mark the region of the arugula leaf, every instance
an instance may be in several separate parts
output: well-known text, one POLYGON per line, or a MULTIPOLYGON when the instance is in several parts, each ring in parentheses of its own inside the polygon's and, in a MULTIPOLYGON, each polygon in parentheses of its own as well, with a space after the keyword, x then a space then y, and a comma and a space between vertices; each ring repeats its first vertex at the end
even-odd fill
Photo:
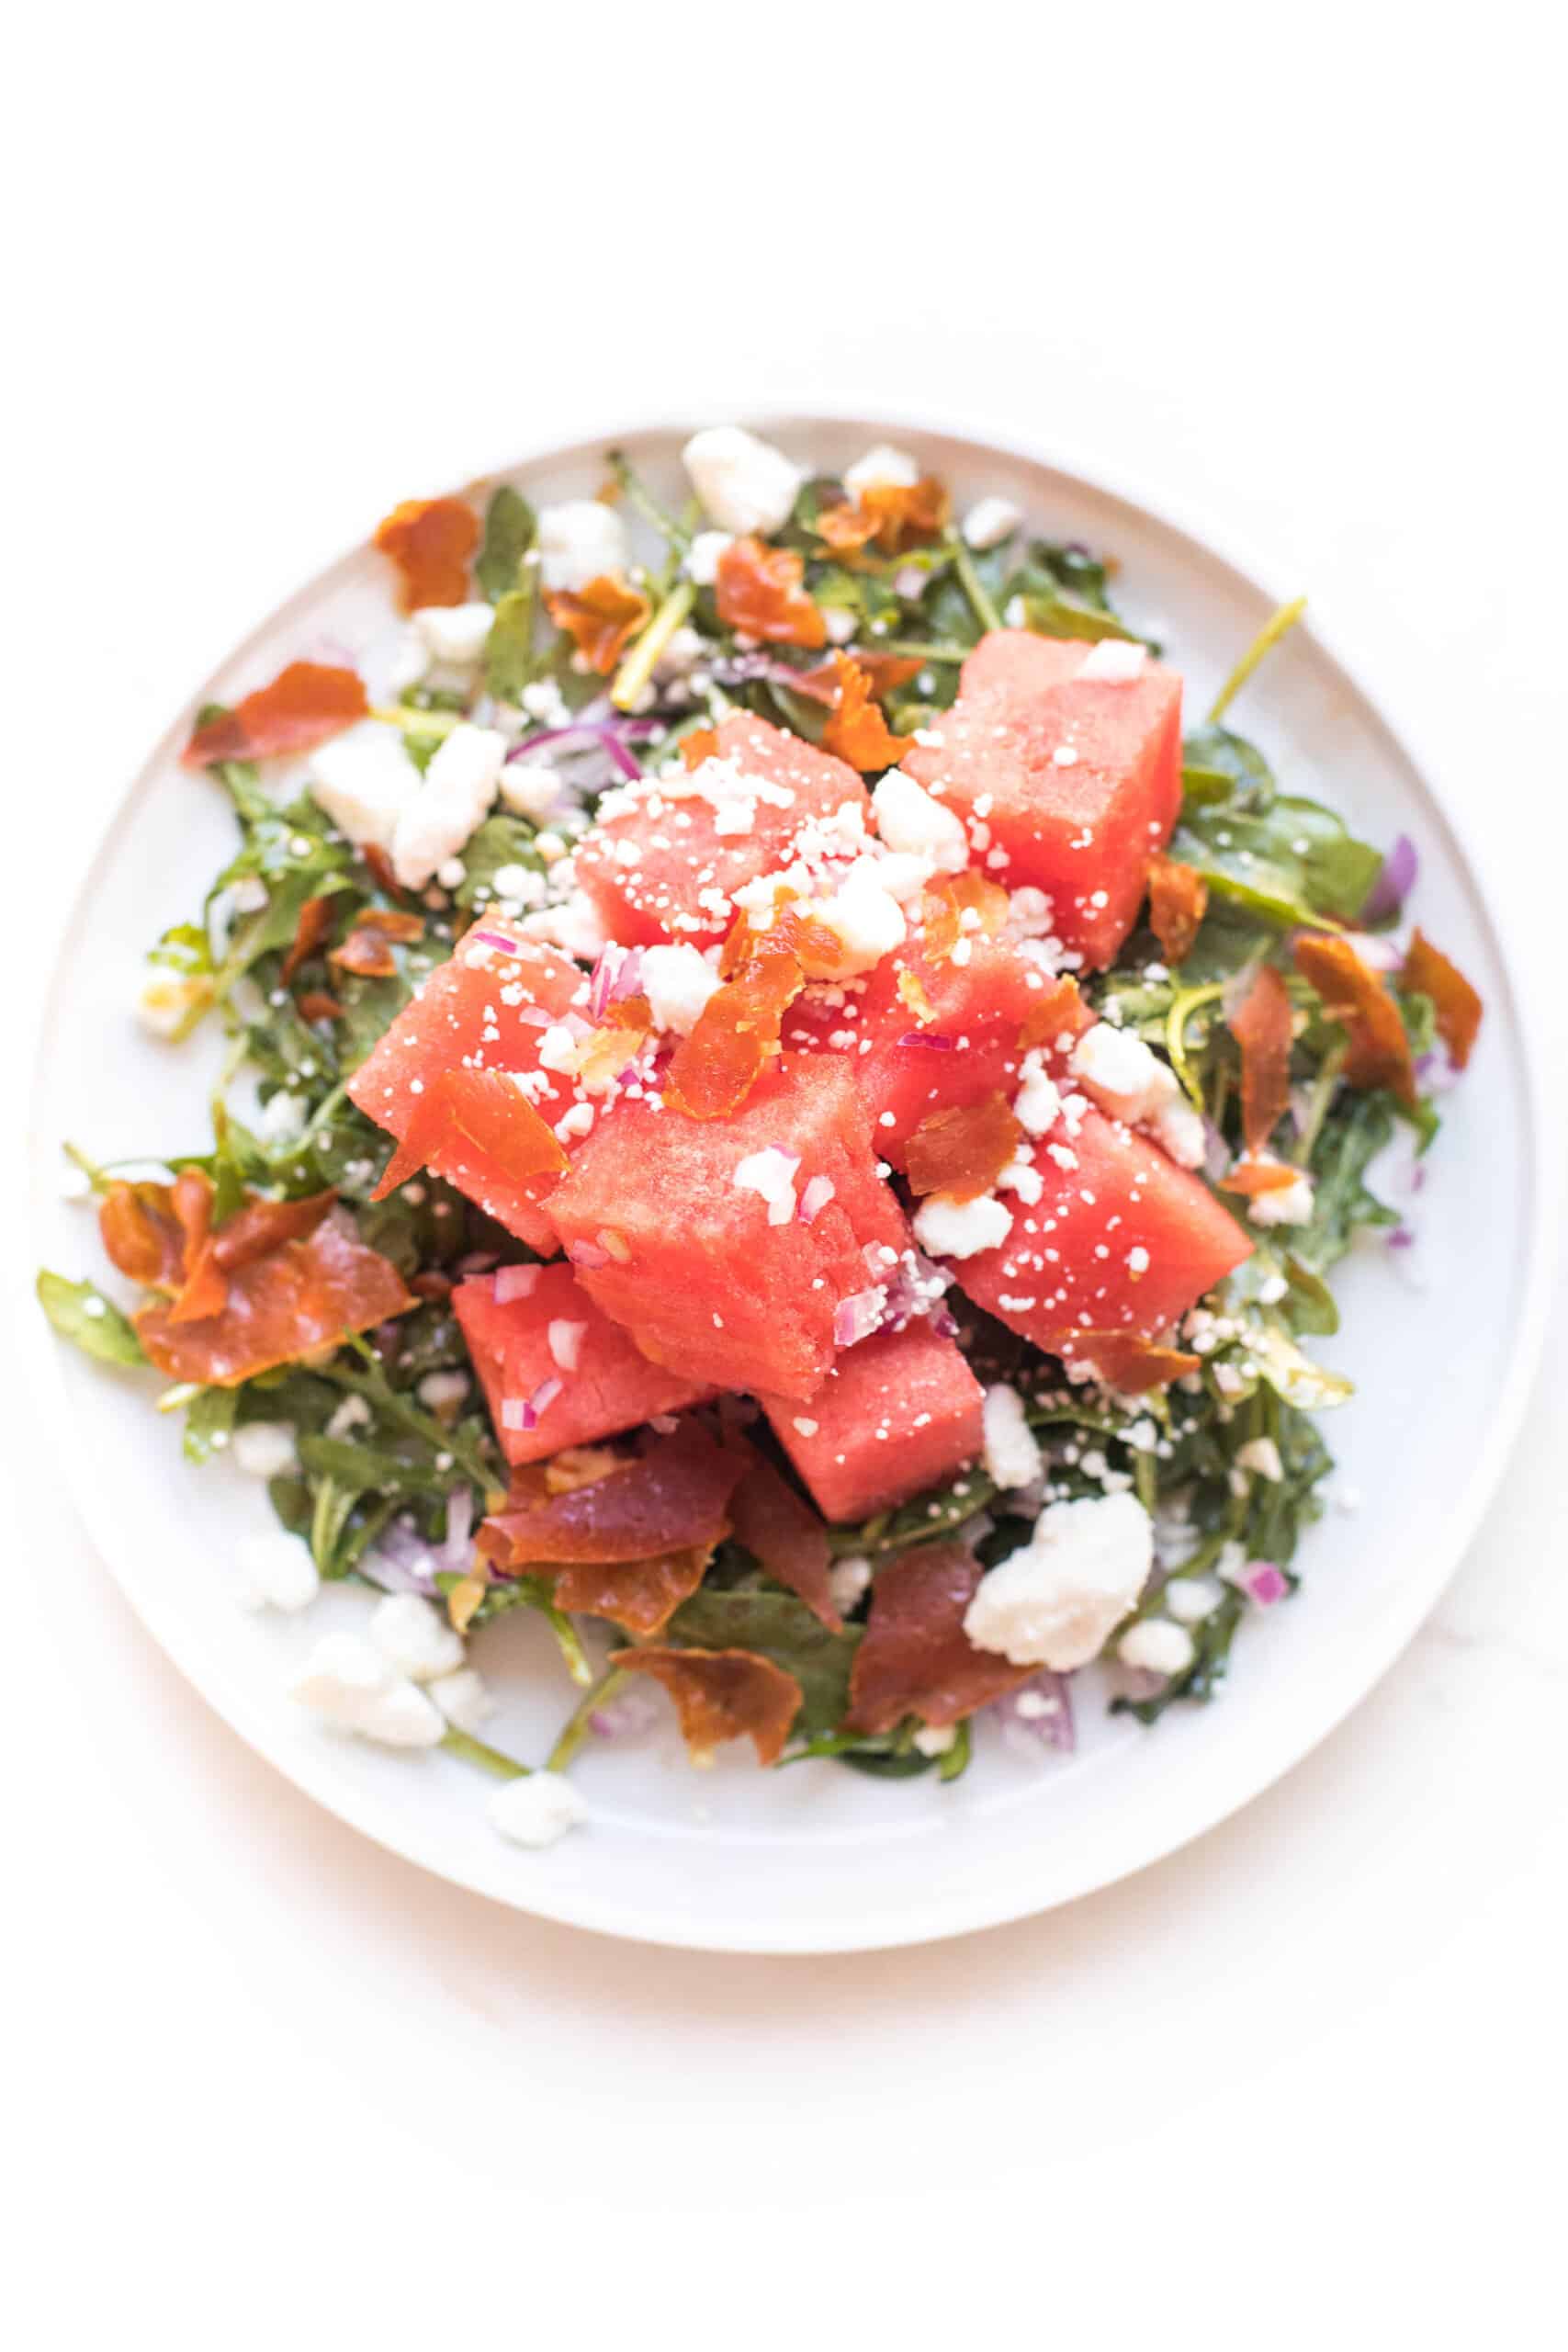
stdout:
POLYGON ((73 1283, 46 1269, 37 1277, 36 1295, 54 1329, 97 1361, 125 1365, 141 1365, 147 1362, 135 1330, 121 1312, 89 1282, 73 1283))
POLYGON ((466 877, 455 894, 458 904, 468 909, 497 896, 494 878, 497 872, 507 865, 521 865, 529 870, 542 873, 547 869, 535 846, 536 828, 525 820, 514 815, 499 813, 487 818, 470 838, 462 854, 466 877))
POLYGON ((1078 544, 1037 540, 1031 542, 1027 560, 1008 577, 1001 594, 1005 605, 1016 596, 1021 600, 1029 627, 1049 636, 1096 640, 1113 639, 1146 643, 1157 653, 1158 646, 1129 628, 1115 612, 1108 593, 1108 567, 1078 544))
POLYGON ((705 1586, 682 1603, 671 1619, 662 1638, 682 1646, 716 1649, 742 1648, 758 1653, 795 1677, 803 1690, 803 1702, 791 1736, 807 1739, 834 1731, 841 1722, 848 1706, 849 1675, 861 1632, 852 1625, 838 1635, 826 1629, 795 1597, 773 1588, 716 1589, 705 1586))
POLYGON ((1321 1276, 1345 1254, 1360 1230, 1397 1227, 1400 1216, 1371 1192, 1364 1180, 1368 1167, 1393 1134, 1395 1112, 1388 1096, 1344 1091, 1323 1122, 1308 1162, 1314 1184, 1314 1214, 1310 1222, 1292 1233, 1292 1255, 1309 1273, 1321 1276))
POLYGON ((835 1528, 829 1532, 833 1549, 840 1555, 886 1555, 944 1537, 986 1509, 998 1492, 993 1481, 976 1466, 961 1473, 957 1478, 923 1493, 894 1511, 883 1511, 853 1529, 835 1528))
POLYGON ((514 487, 503 483, 493 492, 486 511, 482 545, 474 567, 476 581, 484 597, 498 606, 509 593, 518 589, 522 560, 534 543, 537 522, 531 505, 514 487))
POLYGON ((1202 873, 1212 890, 1282 924, 1314 923, 1325 915, 1337 921, 1352 921, 1381 868, 1381 854, 1353 838, 1339 818, 1312 799, 1280 795, 1260 813, 1251 813, 1235 800, 1186 806, 1171 843, 1171 854, 1202 873))
POLYGON ((500 700, 516 704, 525 687, 534 681, 536 666, 533 648, 536 600, 532 582, 526 586, 514 588, 501 596, 484 653, 483 673, 486 690, 500 700))
POLYGON ((227 1442, 235 1423, 240 1398, 239 1389, 213 1387, 202 1388, 186 1410, 183 1444, 185 1458, 196 1463, 204 1462, 227 1442))

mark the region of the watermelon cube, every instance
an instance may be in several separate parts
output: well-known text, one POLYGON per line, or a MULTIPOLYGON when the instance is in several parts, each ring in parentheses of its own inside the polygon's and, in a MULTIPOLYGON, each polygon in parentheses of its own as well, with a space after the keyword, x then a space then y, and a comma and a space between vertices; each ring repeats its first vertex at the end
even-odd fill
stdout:
POLYGON ((625 1329, 606 1317, 583 1289, 569 1264, 513 1268, 469 1279, 454 1290, 452 1304, 488 1401, 500 1442, 509 1464, 523 1464, 635 1428, 656 1415, 675 1413, 707 1400, 714 1392, 685 1381, 644 1358, 625 1329), (525 1405, 534 1407, 535 1427, 520 1427, 525 1405))
MULTIPOLYGON (((586 1002, 587 980, 574 963, 553 949, 532 942, 520 942, 508 953, 486 942, 511 935, 488 927, 460 943, 451 959, 430 975, 350 1080, 350 1097, 366 1115, 400 1138, 408 1130, 419 1094, 454 1068, 524 1074, 529 1099, 552 1125, 572 1103, 572 1080, 540 1068, 539 1056, 546 1027, 541 1013, 556 1019, 586 1002)), ((551 1173, 519 1182, 504 1173, 474 1143, 457 1138, 439 1147, 429 1165, 534 1249, 553 1253, 557 1241, 541 1204, 558 1179, 551 1173)))
POLYGON ((704 945, 724 939, 736 919, 732 894, 751 881, 788 864, 795 836, 811 820, 831 820, 847 806, 863 821, 870 807, 861 777, 846 763, 745 712, 734 712, 717 727, 717 753, 692 775, 660 778, 612 794, 575 854, 575 876, 592 901, 609 935, 623 944, 650 944, 672 938, 704 945))
POLYGON ((805 1397, 815 1392, 833 1362, 835 1310, 872 1282, 863 1252, 874 1245, 902 1252, 910 1240, 901 1208, 877 1171, 869 1123, 848 1069, 839 1058, 784 1057, 729 1118, 700 1122, 646 1100, 627 1100, 583 1142, 549 1204, 552 1220, 591 1297, 630 1332, 648 1357, 694 1384, 805 1397), (826 1177, 833 1192, 809 1222, 772 1202, 735 1180, 742 1163, 773 1148, 796 1156, 794 1182, 799 1204, 811 1181, 826 1177))
POLYGON ((979 837, 987 865, 994 853, 1006 859, 994 871, 1011 888, 1031 884, 1049 894, 1056 934, 1092 968, 1111 964, 1135 920, 1145 893, 1147 859, 1169 838, 1180 808, 1180 676, 1145 656, 1135 675, 1100 677, 1097 667, 1116 658, 1138 659, 1140 648, 1098 647, 1010 630, 988 635, 964 662, 957 701, 937 724, 942 741, 917 747, 903 759, 903 770, 974 825, 989 828, 979 837))
POLYGON ((1032 1150, 1034 1166, 1044 1184, 1040 1201, 1031 1206, 1013 1201, 1013 1227, 1006 1243, 953 1264, 957 1283, 976 1303, 1037 1346, 1054 1353, 1066 1335, 1080 1330, 1123 1330, 1148 1339, 1159 1334, 1251 1252, 1251 1242, 1201 1181, 1141 1136, 1089 1109, 1072 1133, 1065 1121, 1032 1150))
POLYGON ((934 1112, 977 1103, 999 1090, 1010 1098, 1017 1089, 1024 1051, 1020 1034, 1049 998, 1053 985, 1043 971, 1011 942, 973 934, 963 965, 925 952, 918 933, 905 948, 886 958, 862 983, 812 989, 791 1008, 784 1023, 785 1042, 805 1050, 840 1052, 852 1069, 871 1118, 878 1150, 900 1168, 909 1136, 934 1112))
POLYGON ((856 1521, 897 1503, 946 1478, 982 1451, 982 1391, 957 1344, 920 1317, 898 1331, 877 1332, 841 1352, 826 1380, 806 1403, 770 1395, 760 1399, 777 1437, 825 1516, 833 1521, 856 1521))

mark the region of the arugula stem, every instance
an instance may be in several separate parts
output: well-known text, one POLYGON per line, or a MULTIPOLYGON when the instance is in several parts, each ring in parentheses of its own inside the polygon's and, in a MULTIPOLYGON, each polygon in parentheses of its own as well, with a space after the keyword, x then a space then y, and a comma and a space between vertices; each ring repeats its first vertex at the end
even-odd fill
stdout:
POLYGON ((534 1770, 472 1736, 449 1725, 439 1744, 448 1751, 503 1780, 511 1780, 528 1776, 534 1770))
POLYGON ((585 1690, 591 1689, 593 1679, 592 1667, 571 1618, 553 1603, 544 1602, 540 1607, 555 1635, 571 1680, 585 1690))
POLYGON ((1269 653, 1301 618, 1308 604, 1304 594, 1276 610, 1233 669, 1208 712, 1208 724, 1217 725, 1228 707, 1269 653))
POLYGON ((612 449, 607 455, 607 461, 613 475, 629 502, 655 529, 683 554, 690 548, 693 536, 692 530, 671 515, 654 499, 623 453, 612 449))
POLYGON ((373 707, 369 715, 375 719, 398 726, 410 735, 446 736, 464 721, 461 712, 423 709, 401 704, 373 707))
POLYGON ((1167 1020, 1167 1045, 1172 1064, 1182 1085, 1193 1105, 1201 1111, 1204 1109, 1202 1091, 1193 1075, 1186 1055, 1185 1032, 1188 1020, 1192 1012, 1207 1003, 1218 1001, 1224 994, 1224 983, 1215 982, 1181 991, 1173 999, 1167 1020))
POLYGON ((995 605, 981 581, 968 548, 959 535, 952 534, 946 543, 958 578, 983 628, 990 632, 1001 629, 1003 623, 995 605))
MULTIPOLYGON (((66 1140, 62 1147, 64 1155, 81 1173, 86 1176, 95 1194, 107 1191, 109 1181, 106 1168, 96 1163, 79 1148, 66 1140)), ((134 1164, 121 1161, 120 1165, 134 1164)))
POLYGON ((612 685, 610 699, 616 709, 629 712, 650 680, 654 667, 678 628, 684 622, 694 604, 696 589, 690 581, 674 585, 625 658, 612 685))
POLYGON ((360 1374, 333 1363, 320 1367, 320 1375, 379 1405, 388 1414, 440 1453, 448 1453, 482 1492, 495 1485, 493 1473, 479 1455, 448 1430, 417 1407, 411 1404, 390 1386, 371 1351, 356 1336, 351 1336, 346 1342, 372 1369, 360 1374))
POLYGON ((1309 1166, 1325 1116, 1338 1085, 1348 1046, 1340 1046, 1326 1056, 1314 1080, 1304 1127, 1292 1157, 1296 1164, 1303 1167, 1309 1166))
POLYGON ((610 1669, 586 1690, 560 1732, 549 1754, 546 1769, 552 1771, 563 1771, 579 1751, 589 1733, 593 1713, 629 1679, 628 1670, 622 1666, 610 1669))
POLYGON ((947 643, 935 643, 897 639, 877 641, 876 650, 907 658, 915 658, 926 662, 959 667, 966 660, 972 648, 947 643))

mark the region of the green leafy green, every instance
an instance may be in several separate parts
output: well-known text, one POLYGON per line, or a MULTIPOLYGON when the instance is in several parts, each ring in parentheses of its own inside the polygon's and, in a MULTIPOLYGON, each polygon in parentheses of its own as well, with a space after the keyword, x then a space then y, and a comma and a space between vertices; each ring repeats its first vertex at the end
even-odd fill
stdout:
POLYGON ((183 1446, 186 1458, 197 1464, 209 1459, 213 1452, 226 1445, 235 1423, 241 1392, 234 1388, 207 1387, 201 1389, 186 1409, 183 1446))
POLYGON ((837 1635, 825 1627, 791 1594, 761 1587, 724 1590, 704 1588, 682 1603, 671 1618, 662 1638, 680 1646, 711 1649, 741 1648, 756 1652, 795 1677, 803 1690, 803 1702, 791 1736, 806 1740, 833 1731, 841 1721, 848 1703, 849 1677, 860 1632, 852 1625, 837 1635))
POLYGON ((532 585, 512 589, 500 598, 484 653, 483 671, 486 690, 500 700, 515 703, 536 674, 534 641, 536 599, 532 585))
POLYGON ((89 1282, 75 1283, 45 1269, 37 1278, 36 1294, 52 1327, 89 1355, 102 1362, 124 1365, 139 1365, 147 1362, 134 1329, 119 1310, 89 1282))
POLYGON ((482 544, 474 567, 476 581, 485 599, 497 605, 519 586, 523 560, 534 544, 537 522, 532 506, 514 487, 502 483, 492 494, 486 509, 482 544))

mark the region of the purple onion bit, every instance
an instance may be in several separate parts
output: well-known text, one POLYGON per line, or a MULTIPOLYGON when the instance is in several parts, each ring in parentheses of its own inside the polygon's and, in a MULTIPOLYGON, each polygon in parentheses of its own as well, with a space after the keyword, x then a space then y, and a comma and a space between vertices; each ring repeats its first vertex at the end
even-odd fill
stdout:
POLYGON ((507 756, 508 763, 526 761, 532 753, 571 740, 595 742, 627 781, 641 782, 645 773, 624 740, 630 728, 577 720, 568 725, 538 731, 514 746, 507 756))
POLYGON ((930 1033, 917 1030, 906 1033, 896 1041, 900 1047, 922 1047, 932 1050, 948 1051, 953 1049, 955 1042, 952 1036, 938 1033, 930 1033))
POLYGON ((1076 1749, 1076 1733, 1069 1678, 1045 1668, 1026 1683, 992 1703, 991 1710, 1000 1724, 1010 1746, 1037 1758, 1043 1748, 1066 1756, 1076 1749))
POLYGON ((781 685, 830 707, 837 701, 837 685, 823 680, 815 680, 776 656, 758 650, 721 656, 707 664, 709 673, 719 685, 728 686, 759 682, 781 685))
POLYGON ((1396 920, 1416 884, 1419 868, 1418 854, 1409 836, 1401 833, 1385 857, 1378 876, 1360 908, 1358 922, 1367 925, 1396 920))

